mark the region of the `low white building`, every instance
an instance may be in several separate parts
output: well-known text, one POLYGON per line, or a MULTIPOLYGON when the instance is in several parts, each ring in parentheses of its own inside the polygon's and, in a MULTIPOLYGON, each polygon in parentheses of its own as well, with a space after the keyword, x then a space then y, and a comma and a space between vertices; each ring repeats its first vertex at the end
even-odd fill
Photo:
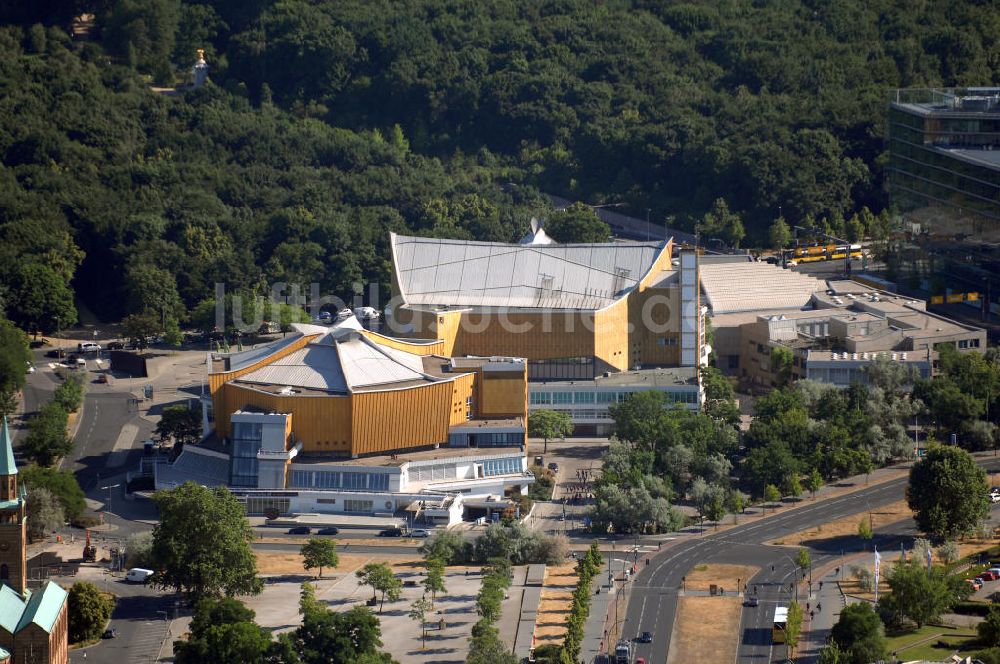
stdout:
POLYGON ((534 478, 528 469, 523 445, 510 443, 524 439, 512 421, 508 437, 499 422, 491 420, 488 434, 477 433, 477 420, 453 429, 446 447, 353 459, 334 459, 300 454, 300 447, 284 450, 288 415, 242 411, 233 414, 233 442, 214 449, 200 445, 188 445, 173 464, 156 466, 156 489, 171 488, 189 480, 208 486, 227 485, 246 506, 248 515, 333 514, 391 516, 403 513, 420 523, 447 525, 482 516, 490 518, 513 504, 503 496, 508 492, 525 493, 534 478))

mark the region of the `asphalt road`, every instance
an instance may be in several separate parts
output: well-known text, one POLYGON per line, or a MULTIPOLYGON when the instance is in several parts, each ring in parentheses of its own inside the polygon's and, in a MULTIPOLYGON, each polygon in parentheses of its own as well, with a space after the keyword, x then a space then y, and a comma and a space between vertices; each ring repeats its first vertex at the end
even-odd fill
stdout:
MULTIPOLYGON (((698 537, 680 541, 652 557, 648 566, 641 567, 634 580, 621 633, 624 638, 634 638, 644 631, 652 632, 653 640, 650 644, 636 644, 635 654, 646 658, 646 662, 666 662, 676 611, 676 601, 685 576, 693 566, 708 563, 735 563, 759 566, 763 570, 749 582, 758 585, 761 604, 758 608, 744 608, 738 662, 784 661, 784 652, 772 653, 770 642, 770 630, 773 608, 779 600, 788 602, 788 585, 794 573, 794 566, 787 549, 760 544, 801 530, 896 501, 902 497, 907 479, 901 478, 856 491, 850 494, 800 507, 755 523, 737 526, 718 533, 709 531, 698 537), (772 655, 781 655, 779 660, 771 660, 772 655)), ((842 555, 841 546, 834 541, 827 549, 810 551, 814 567, 842 555)), ((1000 468, 1000 460, 991 459, 982 464, 988 468, 1000 468)), ((892 535, 903 534, 906 528, 895 527, 892 535)))

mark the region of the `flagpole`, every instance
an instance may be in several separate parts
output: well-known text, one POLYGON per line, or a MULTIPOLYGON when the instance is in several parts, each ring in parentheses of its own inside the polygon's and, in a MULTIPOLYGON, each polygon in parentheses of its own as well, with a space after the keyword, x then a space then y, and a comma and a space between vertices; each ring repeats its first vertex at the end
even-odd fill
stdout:
POLYGON ((877 545, 874 545, 875 558, 874 567, 874 600, 877 605, 878 599, 879 580, 880 572, 880 555, 877 550, 877 545))

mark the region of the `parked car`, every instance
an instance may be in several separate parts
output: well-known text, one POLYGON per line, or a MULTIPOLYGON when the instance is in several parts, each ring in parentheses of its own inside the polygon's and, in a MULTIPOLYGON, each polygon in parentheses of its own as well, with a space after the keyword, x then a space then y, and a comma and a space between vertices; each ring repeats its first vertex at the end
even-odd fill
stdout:
POLYGON ((101 348, 100 344, 92 342, 84 342, 78 344, 78 353, 84 353, 99 352, 101 348))
POLYGON ((293 527, 288 530, 286 534, 295 535, 306 535, 310 534, 311 530, 309 526, 296 526, 298 527, 293 527))
POLYGON ((748 595, 745 602, 745 606, 750 607, 757 607, 759 604, 759 599, 757 595, 748 595))
POLYGON ((337 322, 342 321, 352 317, 354 314, 352 310, 348 308, 343 308, 337 312, 336 317, 337 322))
POLYGON ((339 529, 336 527, 326 527, 318 530, 316 534, 321 535, 335 535, 339 534, 339 529))
POLYGON ((996 573, 987 570, 976 576, 981 580, 985 583, 985 582, 997 580, 998 576, 996 573))
POLYGON ((102 639, 112 639, 118 637, 118 632, 116 628, 108 627, 102 634, 102 639))
POLYGON ((425 538, 430 536, 430 531, 423 529, 415 529, 409 532, 409 536, 416 538, 425 538))
POLYGON ((46 352, 46 357, 54 358, 58 358, 60 359, 66 357, 67 353, 66 349, 61 347, 57 347, 59 348, 54 348, 46 352))
POLYGON ((397 527, 392 527, 381 530, 378 534, 379 537, 400 537, 403 535, 403 531, 397 527))
POLYGON ((279 322, 272 322, 264 321, 259 327, 257 331, 258 335, 263 335, 280 333, 281 329, 279 322))
POLYGON ((996 503, 1000 502, 1000 489, 996 488, 992 488, 990 492, 990 497, 991 503, 996 503))
POLYGON ((125 350, 125 343, 121 341, 113 341, 107 344, 108 350, 125 350))
POLYGON ((645 631, 637 638, 638 642, 643 643, 651 643, 652 639, 652 635, 649 631, 645 631))
POLYGON ((982 588, 983 584, 979 579, 965 579, 965 582, 968 583, 977 591, 982 588))
POLYGON ((988 570, 988 571, 993 572, 996 576, 996 578, 1000 579, 1000 566, 991 566, 988 570))
POLYGON ((552 471, 554 473, 558 471, 558 464, 554 462, 550 462, 548 465, 548 469, 552 471))
POLYGON ((26 373, 29 374, 33 374, 36 370, 32 363, 30 361, 26 361, 26 373))

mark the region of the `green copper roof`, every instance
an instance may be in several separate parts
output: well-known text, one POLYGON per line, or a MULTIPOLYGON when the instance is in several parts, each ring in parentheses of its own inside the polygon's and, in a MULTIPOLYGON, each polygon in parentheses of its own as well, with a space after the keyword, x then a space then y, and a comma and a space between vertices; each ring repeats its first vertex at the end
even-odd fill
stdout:
POLYGON ((68 592, 54 582, 48 581, 40 590, 33 593, 29 599, 16 629, 18 632, 26 627, 31 623, 34 623, 43 629, 46 633, 50 633, 68 597, 68 592))
POLYGON ((17 467, 14 459, 13 450, 13 442, 9 432, 6 416, 0 425, 0 455, 0 476, 5 475, 13 475, 17 474, 17 467))
POLYGON ((24 612, 25 603, 21 596, 12 588, 8 585, 4 584, 0 584, 0 627, 6 632, 12 635, 17 631, 17 628, 24 612))

